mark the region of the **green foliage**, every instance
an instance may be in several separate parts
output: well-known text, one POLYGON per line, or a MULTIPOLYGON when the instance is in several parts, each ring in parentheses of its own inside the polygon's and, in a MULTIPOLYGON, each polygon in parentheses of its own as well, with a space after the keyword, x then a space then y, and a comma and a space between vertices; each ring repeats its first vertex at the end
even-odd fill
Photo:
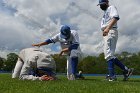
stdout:
POLYGON ((96 57, 88 56, 86 57, 80 62, 79 63, 79 70, 82 70, 84 74, 85 73, 92 73, 93 72, 93 68, 95 67, 92 67, 96 65, 96 57))
POLYGON ((5 59, 0 57, 0 70, 3 70, 3 67, 5 59))
MULTIPOLYGON (((107 63, 105 59, 104 58, 104 54, 102 53, 98 56, 87 56, 82 59, 79 63, 78 66, 78 70, 82 70, 85 73, 104 74, 108 72, 107 69, 107 63)), ((132 68, 136 69, 134 70, 134 74, 140 74, 140 52, 136 53, 129 53, 125 51, 120 54, 116 54, 117 57, 122 63, 131 68, 132 68)), ((11 71, 15 65, 15 64, 17 60, 17 55, 13 53, 11 53, 7 55, 7 59, 1 58, 0 59, 0 70, 2 70, 11 71)), ((66 57, 64 56, 60 57, 56 54, 52 55, 52 56, 56 62, 56 72, 61 73, 65 73, 66 71, 66 57)), ((122 70, 120 68, 116 67, 115 68, 116 74, 122 74, 122 70)))
POLYGON ((56 63, 56 72, 61 73, 67 72, 66 71, 66 57, 64 56, 59 57, 58 54, 54 54, 56 55, 52 55, 52 56, 54 59, 56 63))
POLYGON ((8 71, 12 71, 12 70, 14 67, 17 61, 18 57, 15 53, 11 53, 7 55, 7 59, 3 64, 4 68, 3 66, 3 70, 8 71))
POLYGON ((103 74, 107 73, 107 63, 105 59, 104 58, 104 54, 102 52, 97 58, 97 63, 95 67, 94 68, 96 72, 93 73, 99 74, 103 74))

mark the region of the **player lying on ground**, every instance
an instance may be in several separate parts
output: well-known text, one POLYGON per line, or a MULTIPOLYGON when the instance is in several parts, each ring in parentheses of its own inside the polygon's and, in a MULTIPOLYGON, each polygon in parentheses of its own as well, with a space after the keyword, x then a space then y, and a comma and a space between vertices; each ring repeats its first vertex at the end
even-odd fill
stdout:
POLYGON ((60 56, 64 54, 67 55, 67 78, 70 80, 75 80, 75 79, 80 77, 77 74, 77 67, 79 59, 80 54, 81 56, 81 52, 79 38, 77 31, 73 30, 71 30, 69 26, 65 25, 61 27, 60 32, 61 33, 59 33, 53 37, 49 39, 48 39, 44 42, 38 44, 34 44, 31 46, 38 46, 47 45, 51 43, 54 43, 59 42, 61 46, 62 50, 60 53, 60 56))
POLYGON ((55 62, 52 57, 48 54, 43 52, 38 49, 32 48, 27 48, 22 50, 21 50, 19 54, 19 57, 15 66, 14 70, 12 74, 12 78, 18 78, 19 76, 19 79, 24 80, 43 80, 41 81, 46 80, 54 80, 56 79, 55 74, 56 65, 55 62))
POLYGON ((115 54, 116 45, 118 37, 117 22, 119 19, 119 17, 116 7, 112 5, 109 5, 109 1, 107 0, 99 0, 99 4, 97 4, 101 6, 99 7, 104 11, 104 15, 101 22, 101 30, 103 31, 104 45, 104 51, 105 59, 107 60, 108 64, 109 77, 109 81, 117 80, 116 79, 116 78, 114 70, 114 65, 117 65, 119 67, 123 70, 124 80, 128 80, 128 77, 132 74, 133 70, 133 69, 127 67, 116 58, 114 54, 115 54))

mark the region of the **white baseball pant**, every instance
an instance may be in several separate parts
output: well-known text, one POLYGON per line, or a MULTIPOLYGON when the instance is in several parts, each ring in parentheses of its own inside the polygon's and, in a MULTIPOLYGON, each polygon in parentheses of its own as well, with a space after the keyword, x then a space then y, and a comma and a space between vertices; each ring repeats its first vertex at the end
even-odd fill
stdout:
POLYGON ((70 54, 70 56, 67 56, 67 78, 70 79, 71 74, 72 76, 72 71, 71 58, 74 57, 78 57, 79 60, 81 56, 81 54, 82 54, 80 50, 77 50, 73 49, 70 54))
POLYGON ((106 37, 105 35, 104 38, 104 51, 105 59, 108 60, 112 59, 113 58, 117 58, 113 55, 115 54, 116 45, 118 38, 118 31, 115 29, 111 29, 106 37))

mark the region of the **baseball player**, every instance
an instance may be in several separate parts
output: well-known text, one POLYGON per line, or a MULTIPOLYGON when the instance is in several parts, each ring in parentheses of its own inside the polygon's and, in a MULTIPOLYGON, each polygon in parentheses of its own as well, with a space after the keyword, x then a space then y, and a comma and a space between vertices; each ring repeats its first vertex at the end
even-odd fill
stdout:
POLYGON ((61 33, 59 33, 50 39, 48 39, 44 42, 38 44, 34 44, 31 46, 39 46, 46 45, 52 43, 60 42, 60 43, 62 50, 59 55, 61 56, 62 55, 67 55, 67 78, 70 80, 76 80, 74 79, 78 78, 76 72, 77 74, 77 70, 78 60, 80 59, 78 59, 81 54, 80 44, 79 41, 79 37, 77 31, 73 30, 71 30, 69 26, 65 25, 61 27, 60 32, 61 33))
POLYGON ((48 54, 43 52, 38 49, 34 48, 28 48, 21 50, 21 52, 19 53, 19 57, 17 61, 16 65, 12 74, 12 78, 16 78, 18 77, 22 80, 52 80, 56 79, 55 74, 55 68, 56 70, 55 62, 52 57, 48 54))
POLYGON ((104 13, 101 23, 101 29, 103 33, 104 45, 104 51, 105 59, 106 59, 108 63, 109 79, 108 77, 109 81, 117 80, 116 79, 116 78, 114 70, 114 64, 121 68, 123 71, 124 79, 122 80, 128 80, 128 77, 132 74, 133 70, 134 69, 130 68, 127 67, 116 58, 114 54, 115 53, 116 45, 118 37, 118 32, 117 27, 118 29, 117 22, 120 19, 119 16, 118 12, 115 6, 111 5, 109 5, 109 1, 107 0, 99 0, 99 4, 97 6, 99 5, 102 11, 103 9, 104 13))

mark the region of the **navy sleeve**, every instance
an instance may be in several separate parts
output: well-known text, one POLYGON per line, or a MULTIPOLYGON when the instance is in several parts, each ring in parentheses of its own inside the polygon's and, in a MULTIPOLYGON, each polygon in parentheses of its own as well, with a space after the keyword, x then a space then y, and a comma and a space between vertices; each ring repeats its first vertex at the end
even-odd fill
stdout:
POLYGON ((121 19, 118 17, 117 17, 113 17, 117 20, 121 19))
POLYGON ((49 39, 48 39, 44 42, 47 42, 49 44, 50 43, 54 43, 53 40, 49 39))
POLYGON ((72 44, 69 48, 70 52, 72 49, 78 49, 79 45, 80 44, 72 44))

